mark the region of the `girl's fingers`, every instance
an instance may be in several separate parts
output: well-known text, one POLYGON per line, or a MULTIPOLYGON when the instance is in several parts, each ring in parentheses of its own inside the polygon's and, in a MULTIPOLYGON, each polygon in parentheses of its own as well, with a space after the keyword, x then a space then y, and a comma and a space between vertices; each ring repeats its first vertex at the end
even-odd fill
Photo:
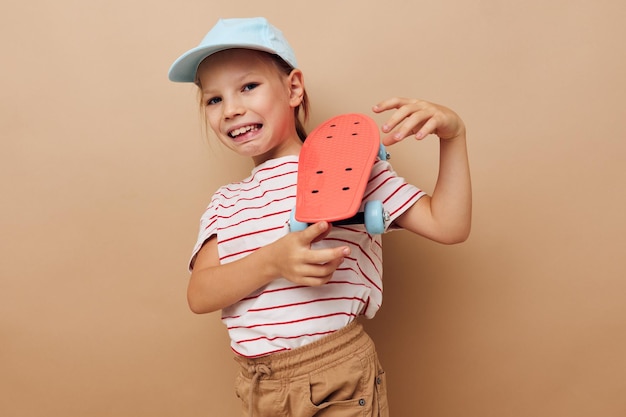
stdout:
POLYGON ((345 256, 349 256, 350 252, 350 248, 346 246, 333 248, 323 249, 313 249, 308 253, 307 258, 305 262, 310 265, 316 265, 316 266, 329 264, 335 261, 342 261, 345 256))
MULTIPOLYGON (((335 257, 333 255, 332 259, 325 262, 321 262, 324 257, 317 259, 319 262, 306 263, 299 266, 291 278, 285 277, 293 282, 309 286, 318 286, 327 283, 332 277, 337 268, 340 266, 344 258, 343 256, 335 257)), ((339 254, 343 253, 340 249, 339 254)))
POLYGON ((383 138, 384 145, 392 145, 414 134, 419 141, 430 134, 435 134, 442 139, 450 139, 459 135, 464 129, 463 124, 454 112, 442 106, 420 100, 412 99, 393 98, 382 102, 374 107, 376 112, 381 112, 387 110, 396 109, 381 128, 384 133, 389 134, 383 138))
MULTIPOLYGON (((391 145, 419 132, 423 127, 429 116, 427 112, 422 109, 409 109, 406 105, 406 111, 398 110, 387 123, 386 125, 391 125, 391 123, 395 123, 391 129, 387 130, 388 135, 383 138, 383 143, 387 145, 391 145), (395 118, 401 119, 395 122, 395 118)), ((384 126, 382 131, 385 131, 384 126)))
POLYGON ((419 108, 413 104, 406 103, 398 107, 391 107, 396 109, 389 117, 389 119, 383 124, 382 128, 383 132, 388 133, 394 129, 400 124, 408 117, 419 110, 419 108))
POLYGON ((304 231, 298 232, 303 241, 303 244, 308 245, 315 241, 323 239, 330 231, 330 224, 326 222, 319 222, 308 226, 304 231))
POLYGON ((438 124, 434 117, 432 117, 427 120, 417 132, 415 135, 416 139, 420 140, 424 138, 428 135, 436 132, 437 126, 438 124))
POLYGON ((405 104, 409 100, 403 98, 397 97, 393 97, 380 102, 373 106, 372 110, 376 113, 380 113, 392 109, 396 109, 400 107, 405 104))

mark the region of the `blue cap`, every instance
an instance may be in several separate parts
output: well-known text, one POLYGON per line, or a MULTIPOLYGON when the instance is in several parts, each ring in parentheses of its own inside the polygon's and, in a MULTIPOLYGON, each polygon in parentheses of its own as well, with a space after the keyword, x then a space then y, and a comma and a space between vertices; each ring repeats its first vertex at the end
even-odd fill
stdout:
POLYGON ((294 52, 280 30, 273 26, 263 17, 250 18, 220 19, 204 38, 198 46, 186 52, 177 59, 170 68, 168 76, 171 81, 178 82, 195 82, 198 67, 205 58, 217 52, 228 49, 236 48, 253 49, 268 52, 277 55, 294 68, 298 67, 294 52))

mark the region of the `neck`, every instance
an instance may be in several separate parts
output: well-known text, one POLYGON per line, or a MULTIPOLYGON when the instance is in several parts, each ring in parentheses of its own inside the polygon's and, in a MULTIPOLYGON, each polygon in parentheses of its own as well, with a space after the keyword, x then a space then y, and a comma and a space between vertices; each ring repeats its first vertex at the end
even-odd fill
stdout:
POLYGON ((296 135, 295 139, 291 139, 286 141, 280 146, 266 153, 252 157, 253 162, 256 167, 270 160, 279 158, 285 156, 291 155, 298 156, 302 147, 302 143, 296 135))

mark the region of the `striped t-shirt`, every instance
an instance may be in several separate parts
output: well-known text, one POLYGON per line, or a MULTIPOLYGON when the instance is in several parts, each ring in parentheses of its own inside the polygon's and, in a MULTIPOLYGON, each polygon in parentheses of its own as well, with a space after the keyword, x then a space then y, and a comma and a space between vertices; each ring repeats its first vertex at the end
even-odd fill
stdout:
MULTIPOLYGON (((335 272, 333 277, 326 285, 315 287, 297 285, 283 278, 277 279, 234 304, 222 310, 222 319, 228 330, 231 340, 231 347, 236 354, 247 357, 256 357, 300 347, 342 328, 361 315, 372 318, 382 304, 382 236, 367 234, 364 225, 334 226, 329 236, 313 247, 333 247, 345 245, 351 247, 351 253, 335 272)), ((215 235, 217 239, 219 257, 222 264, 235 261, 289 233, 288 219, 295 203, 298 156, 288 156, 268 161, 254 168, 250 176, 242 181, 221 187, 213 196, 209 205, 201 218, 199 236, 192 255, 193 259, 205 241, 215 235)), ((364 201, 380 200, 391 218, 386 227, 425 194, 395 174, 387 161, 376 161, 364 195, 364 201)))

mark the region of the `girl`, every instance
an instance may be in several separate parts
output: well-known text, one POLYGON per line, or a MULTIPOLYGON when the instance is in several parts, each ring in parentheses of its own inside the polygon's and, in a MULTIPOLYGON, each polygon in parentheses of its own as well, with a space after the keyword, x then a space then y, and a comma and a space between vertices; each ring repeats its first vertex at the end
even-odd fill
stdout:
MULTIPOLYGON (((302 72, 298 68, 294 53, 280 31, 261 18, 219 20, 198 46, 179 57, 170 69, 170 80, 197 84, 206 120, 220 142, 240 155, 252 158, 254 168, 248 179, 219 188, 201 219, 200 233, 190 263, 191 276, 188 287, 188 302, 193 313, 206 313, 222 309, 222 322, 227 326, 236 360, 242 365, 235 389, 243 404, 244 416, 388 416, 385 377, 373 344, 356 319, 361 316, 372 318, 382 303, 382 245, 380 236, 369 235, 363 226, 335 226, 321 221, 300 232, 289 233, 288 221, 295 199, 298 155, 306 135, 302 124, 308 117, 308 101, 302 72)), ((386 161, 377 161, 373 169, 363 201, 380 200, 391 215, 387 227, 405 229, 444 244, 463 242, 469 235, 471 211, 471 192, 464 123, 451 109, 428 102, 404 98, 389 98, 372 107, 375 113, 393 110, 382 129, 386 146, 413 135, 419 140, 434 132, 440 139, 440 170, 432 197, 397 176, 386 161)))

